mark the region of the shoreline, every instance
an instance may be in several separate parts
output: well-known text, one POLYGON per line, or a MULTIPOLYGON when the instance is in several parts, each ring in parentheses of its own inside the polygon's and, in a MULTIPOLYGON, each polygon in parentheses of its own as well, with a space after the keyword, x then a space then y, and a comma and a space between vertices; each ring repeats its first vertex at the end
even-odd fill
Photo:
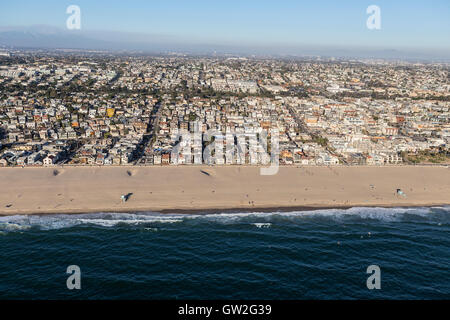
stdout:
POLYGON ((277 212, 281 213, 292 212, 306 212, 324 210, 330 210, 334 209, 339 210, 345 210, 353 208, 420 208, 443 207, 450 206, 450 203, 439 204, 434 204, 419 205, 413 204, 410 205, 406 204, 397 205, 395 204, 375 205, 356 204, 351 206, 307 206, 309 207, 301 206, 297 207, 293 206, 285 207, 254 207, 250 208, 246 207, 238 208, 218 208, 196 209, 165 209, 157 211, 147 210, 135 210, 131 209, 123 210, 99 210, 88 211, 90 210, 81 211, 73 210, 53 212, 25 213, 5 214, 0 212, 0 217, 18 216, 22 215, 31 216, 64 215, 78 215, 104 213, 144 214, 142 213, 155 214, 163 214, 161 215, 172 214, 189 215, 193 214, 198 215, 221 214, 246 213, 266 213, 277 212))
POLYGON ((378 167, 362 166, 340 167, 280 166, 278 174, 271 176, 260 176, 258 167, 177 166, 145 167, 88 167, 0 168, 0 216, 19 215, 74 214, 106 212, 135 213, 141 212, 195 214, 226 212, 270 212, 307 211, 325 209, 347 209, 353 207, 425 207, 450 205, 450 170, 444 166, 388 166, 378 167), (122 203, 119 196, 129 194, 128 202, 122 203), (407 195, 403 197, 396 194, 396 189, 401 189, 407 195))

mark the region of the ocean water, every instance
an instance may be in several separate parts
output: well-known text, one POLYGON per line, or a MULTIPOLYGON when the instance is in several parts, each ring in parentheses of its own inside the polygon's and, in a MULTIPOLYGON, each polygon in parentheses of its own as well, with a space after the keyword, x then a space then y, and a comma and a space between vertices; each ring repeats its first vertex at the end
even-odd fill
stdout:
POLYGON ((103 213, 76 215, 57 215, 0 217, 0 299, 448 299, 450 295, 450 207, 432 207, 428 208, 371 208, 327 209, 314 211, 274 212, 218 213, 213 214, 103 213), (81 290, 68 290, 66 284, 69 275, 65 272, 69 265, 78 265, 81 270, 81 290), (366 285, 368 265, 378 265, 381 271, 381 289, 369 290, 366 285))

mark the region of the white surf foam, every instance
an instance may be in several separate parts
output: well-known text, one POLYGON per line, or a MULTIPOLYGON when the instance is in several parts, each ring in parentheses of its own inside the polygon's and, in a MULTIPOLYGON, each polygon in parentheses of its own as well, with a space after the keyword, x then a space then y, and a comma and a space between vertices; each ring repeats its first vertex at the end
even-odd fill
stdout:
POLYGON ((252 224, 258 228, 270 228, 272 224, 270 223, 254 223, 252 224))
POLYGON ((280 220, 300 221, 319 217, 332 219, 338 221, 346 221, 354 219, 367 219, 391 222, 403 221, 406 215, 428 219, 433 219, 440 223, 450 223, 450 206, 443 207, 390 208, 368 207, 356 207, 348 209, 325 209, 306 211, 276 212, 248 212, 201 214, 163 214, 150 212, 146 213, 95 213, 71 215, 52 215, 32 216, 20 215, 0 217, 0 231, 12 232, 26 230, 32 227, 36 227, 42 230, 52 230, 84 225, 93 225, 108 228, 120 226, 135 226, 151 224, 153 228, 155 224, 177 223, 193 221, 219 223, 223 224, 246 223, 252 224, 259 228, 268 227, 280 220), (439 210, 440 216, 434 218, 433 212, 439 210), (442 214, 446 216, 442 220, 442 214))
POLYGON ((50 230, 66 228, 82 225, 94 225, 104 227, 114 227, 118 225, 137 225, 145 223, 174 223, 184 221, 180 218, 176 218, 168 215, 154 214, 140 214, 118 213, 96 213, 92 214, 68 215, 55 215, 29 216, 21 215, 0 217, 0 230, 9 231, 23 229, 27 229, 33 227, 37 227, 43 230, 50 230))

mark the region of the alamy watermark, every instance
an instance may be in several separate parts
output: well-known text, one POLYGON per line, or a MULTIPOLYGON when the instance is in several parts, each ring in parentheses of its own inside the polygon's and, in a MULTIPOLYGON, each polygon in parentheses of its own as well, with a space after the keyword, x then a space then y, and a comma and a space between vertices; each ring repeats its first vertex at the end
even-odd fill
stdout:
POLYGON ((71 274, 68 278, 66 282, 66 285, 69 290, 71 290, 75 289, 80 290, 81 288, 81 270, 79 266, 75 265, 70 265, 69 267, 68 265, 66 272, 67 274, 71 274))
POLYGON ((72 30, 80 30, 81 28, 81 10, 79 6, 77 5, 71 5, 67 7, 66 12, 66 13, 71 15, 66 19, 66 25, 67 29, 72 30))
POLYGON ((242 165, 246 164, 255 165, 264 165, 269 166, 260 168, 260 175, 274 175, 278 172, 279 164, 279 132, 276 128, 268 131, 261 128, 249 128, 240 133, 222 132, 218 130, 210 129, 203 133, 199 130, 198 126, 194 126, 194 132, 182 129, 172 137, 173 146, 170 156, 172 164, 206 164, 210 165, 235 164, 242 165))
POLYGON ((370 290, 377 289, 381 289, 381 271, 379 266, 377 265, 370 265, 369 267, 368 265, 366 272, 367 274, 371 274, 367 279, 366 284, 368 289, 370 290))
MULTIPOLYGON (((376 290, 381 290, 381 268, 377 265, 371 265, 367 267, 366 273, 371 275, 366 279, 366 285, 369 290, 378 289, 376 290)), ((71 275, 67 278, 66 285, 69 290, 75 290, 73 289, 80 290, 81 288, 81 268, 77 265, 71 265, 67 267, 66 273, 71 275)), ((271 168, 265 168, 270 170, 271 168)))
POLYGON ((371 30, 380 30, 381 28, 381 10, 379 6, 375 5, 371 5, 367 7, 366 12, 366 13, 371 15, 367 18, 366 24, 367 28, 371 30))

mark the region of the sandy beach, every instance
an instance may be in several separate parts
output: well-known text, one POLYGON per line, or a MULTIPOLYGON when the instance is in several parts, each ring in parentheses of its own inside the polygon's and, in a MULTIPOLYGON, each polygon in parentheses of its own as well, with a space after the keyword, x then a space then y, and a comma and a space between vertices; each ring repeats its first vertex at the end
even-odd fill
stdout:
POLYGON ((158 167, 100 167, 0 168, 0 215, 59 213, 114 212, 152 211, 165 212, 185 210, 242 209, 248 210, 270 208, 278 209, 310 207, 392 206, 426 206, 450 204, 450 169, 446 167, 427 166, 367 167, 280 167, 278 174, 271 176, 260 175, 259 168, 247 166, 216 167, 200 166, 174 166, 158 167), (129 195, 128 202, 122 203, 120 195, 129 195), (399 187, 406 195, 401 197, 395 192, 399 187))

